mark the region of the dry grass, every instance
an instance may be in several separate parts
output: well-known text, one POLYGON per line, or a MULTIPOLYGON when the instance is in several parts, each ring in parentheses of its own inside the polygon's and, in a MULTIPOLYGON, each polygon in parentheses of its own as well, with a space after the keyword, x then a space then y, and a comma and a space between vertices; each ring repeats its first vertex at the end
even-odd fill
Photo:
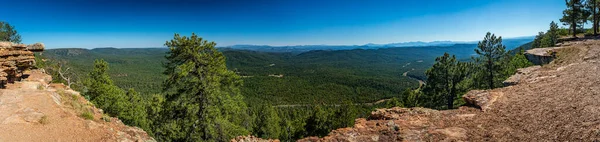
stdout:
POLYGON ((80 115, 81 117, 86 119, 89 120, 94 120, 94 116, 91 112, 87 111, 84 112, 80 115))
POLYGON ((76 94, 72 94, 68 93, 63 90, 58 90, 57 92, 61 97, 62 98, 66 98, 63 100, 63 104, 65 104, 73 108, 73 109, 76 113, 80 114, 79 116, 86 119, 92 120, 94 119, 93 108, 92 110, 92 105, 88 103, 86 103, 80 99, 80 95, 76 94))

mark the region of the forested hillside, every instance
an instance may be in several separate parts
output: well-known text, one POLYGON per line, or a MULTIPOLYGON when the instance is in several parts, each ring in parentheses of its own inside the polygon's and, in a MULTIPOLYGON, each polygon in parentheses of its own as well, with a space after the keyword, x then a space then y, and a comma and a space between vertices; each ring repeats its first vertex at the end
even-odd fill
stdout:
MULTIPOLYGON (((396 97, 407 88, 413 88, 418 87, 417 79, 425 80, 424 73, 427 68, 431 67, 435 58, 445 52, 455 54, 459 59, 470 60, 470 56, 474 54, 473 49, 477 46, 472 44, 457 44, 452 46, 436 47, 414 47, 367 49, 339 50, 328 51, 322 50, 311 51, 298 54, 288 53, 275 53, 240 50, 222 49, 227 61, 227 66, 243 77, 244 82, 242 93, 249 102, 266 101, 275 104, 309 104, 317 102, 328 103, 339 102, 343 100, 359 103, 371 102, 387 98, 396 97)), ((91 70, 94 59, 104 59, 111 68, 109 74, 120 88, 134 88, 143 94, 153 94, 160 93, 162 81, 166 78, 162 73, 165 60, 164 56, 168 49, 164 48, 138 48, 132 49, 99 48, 90 50, 84 49, 52 49, 43 53, 44 57, 57 61, 70 67, 73 78, 79 78, 91 70)))

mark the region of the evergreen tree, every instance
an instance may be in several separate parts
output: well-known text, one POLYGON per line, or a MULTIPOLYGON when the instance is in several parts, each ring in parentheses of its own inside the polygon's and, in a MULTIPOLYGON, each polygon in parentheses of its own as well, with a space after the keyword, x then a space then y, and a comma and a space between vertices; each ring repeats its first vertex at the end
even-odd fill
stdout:
POLYGON ((258 110, 257 113, 256 123, 255 123, 257 128, 256 129, 255 134, 260 137, 265 138, 278 139, 280 136, 282 128, 281 127, 280 122, 281 124, 281 119, 277 111, 273 106, 269 105, 261 105, 258 110))
POLYGON ((356 105, 349 101, 344 101, 343 104, 340 105, 334 113, 333 116, 333 124, 332 129, 338 128, 349 127, 353 126, 354 125, 355 117, 356 119, 358 114, 357 110, 356 105))
POLYGON ((426 71, 427 79, 427 84, 425 87, 424 92, 426 100, 426 107, 441 109, 452 109, 454 106, 454 102, 459 96, 458 95, 464 90, 460 83, 466 78, 469 73, 469 69, 467 63, 458 62, 454 56, 450 56, 447 52, 444 55, 437 58, 435 63, 432 68, 431 68, 426 71))
POLYGON ((541 48, 542 46, 542 40, 545 36, 545 33, 543 32, 539 32, 534 39, 533 43, 532 41, 532 47, 530 48, 541 48))
POLYGON ((163 112, 164 108, 165 99, 163 95, 158 94, 154 94, 149 98, 145 104, 146 104, 146 111, 149 128, 150 131, 143 129, 149 134, 154 137, 156 137, 158 132, 159 134, 160 132, 162 119, 161 112, 163 112))
POLYGON ((572 33, 573 38, 577 38, 577 29, 578 27, 582 27, 583 22, 587 20, 587 17, 584 17, 586 14, 583 9, 583 4, 582 0, 565 0, 567 8, 563 11, 563 16, 560 20, 564 25, 568 25, 571 27, 572 33))
POLYGON ((558 43, 559 35, 558 31, 559 29, 558 25, 553 20, 550 24, 550 26, 546 34, 549 38, 549 43, 548 47, 552 47, 556 45, 558 43))
POLYGON ((596 0, 587 0, 585 3, 586 12, 587 10, 589 14, 590 13, 591 18, 587 18, 592 22, 592 27, 593 33, 594 35, 598 35, 598 26, 599 24, 598 19, 599 14, 597 13, 598 11, 598 5, 600 1, 596 0))
POLYGON ((130 125, 137 126, 145 130, 150 130, 149 123, 148 123, 146 107, 145 101, 141 98, 140 94, 135 91, 134 89, 130 88, 127 92, 126 94, 127 98, 127 105, 124 111, 126 111, 118 117, 126 124, 130 125))
POLYGON ((481 86, 482 88, 492 89, 501 86, 501 81, 499 76, 501 76, 502 62, 506 57, 505 47, 502 43, 502 37, 497 37, 489 32, 488 32, 483 40, 478 43, 478 48, 474 51, 480 56, 477 58, 475 58, 475 62, 479 64, 482 70, 478 73, 479 80, 487 83, 480 83, 486 86, 481 86))
POLYGON ((404 107, 401 101, 399 101, 401 100, 395 97, 394 97, 392 98, 388 101, 387 100, 385 106, 386 108, 399 107, 404 107))
POLYGON ((18 33, 15 28, 8 23, 6 22, 0 21, 0 41, 8 41, 16 43, 21 43, 21 37, 18 33))
POLYGON ((507 78, 515 74, 517 69, 522 68, 528 67, 533 65, 533 63, 532 63, 528 60, 527 59, 524 54, 524 50, 522 48, 518 53, 511 57, 510 56, 510 60, 507 66, 504 69, 506 79, 507 78))
POLYGON ((312 111, 306 122, 305 129, 307 133, 307 135, 312 136, 323 136, 327 135, 330 131, 332 126, 329 114, 327 109, 319 105, 315 106, 314 105, 312 111))
POLYGON ((215 48, 216 43, 206 41, 194 34, 188 37, 175 34, 174 39, 167 41, 165 45, 170 48, 166 56, 168 61, 165 65, 166 69, 164 73, 169 77, 164 83, 164 91, 166 95, 165 109, 162 114, 164 122, 160 132, 158 138, 165 141, 228 141, 233 137, 248 134, 251 122, 247 113, 247 107, 242 98, 239 88, 242 84, 240 77, 231 71, 227 70, 225 63, 225 56, 215 48))
POLYGON ((418 88, 414 90, 407 88, 403 93, 402 97, 401 102, 404 107, 416 107, 421 106, 420 101, 421 95, 422 97, 422 93, 421 89, 423 88, 418 88))
POLYGON ((88 75, 88 79, 84 82, 88 92, 83 93, 98 107, 104 110, 109 115, 117 117, 121 115, 127 107, 129 105, 124 91, 115 85, 114 85, 107 72, 109 68, 108 67, 108 63, 103 60, 95 60, 93 69, 88 75))

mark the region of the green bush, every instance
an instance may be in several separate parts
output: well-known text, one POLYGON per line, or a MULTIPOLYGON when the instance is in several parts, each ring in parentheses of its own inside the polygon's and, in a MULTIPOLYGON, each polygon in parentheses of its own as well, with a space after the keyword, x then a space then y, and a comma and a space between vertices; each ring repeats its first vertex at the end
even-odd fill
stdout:
POLYGON ((84 112, 80 115, 80 116, 85 119, 90 120, 94 120, 94 116, 91 112, 87 111, 86 111, 84 112))

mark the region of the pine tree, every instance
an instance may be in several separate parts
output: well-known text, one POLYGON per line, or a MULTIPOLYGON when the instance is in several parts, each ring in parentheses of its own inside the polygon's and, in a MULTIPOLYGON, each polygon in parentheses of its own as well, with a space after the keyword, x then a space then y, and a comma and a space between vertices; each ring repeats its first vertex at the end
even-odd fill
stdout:
POLYGON ((255 134, 260 137, 264 138, 277 139, 280 137, 282 128, 281 127, 280 122, 281 124, 281 119, 277 111, 273 106, 266 104, 260 106, 257 112, 256 125, 256 129, 255 134))
POLYGON ((533 42, 532 43, 532 47, 530 48, 542 48, 542 40, 545 36, 545 33, 543 32, 539 32, 538 35, 536 35, 533 42))
POLYGON ((550 26, 547 32, 547 36, 549 36, 550 42, 550 43, 549 47, 553 47, 554 46, 558 43, 559 35, 558 31, 559 29, 558 25, 553 21, 550 24, 550 26))
POLYGON ((568 25, 571 27, 573 38, 577 38, 577 28, 582 27, 582 25, 587 19, 585 11, 583 10, 584 6, 582 0, 565 0, 567 8, 563 11, 563 16, 560 20, 564 25, 568 25))
POLYGON ((228 141, 235 136, 246 135, 249 133, 250 121, 247 111, 247 107, 242 98, 239 88, 242 84, 240 77, 231 71, 227 70, 225 63, 225 56, 215 48, 216 43, 206 41, 194 34, 188 37, 175 34, 174 39, 167 41, 165 45, 170 48, 166 58, 168 61, 165 65, 165 73, 168 77, 164 84, 164 91, 166 95, 165 109, 162 114, 164 118, 162 130, 158 134, 159 139, 166 141, 228 141))
POLYGON ((128 105, 128 102, 124 91, 115 85, 114 85, 107 72, 109 68, 108 67, 108 63, 103 60, 95 60, 93 69, 88 75, 88 79, 84 82, 88 92, 83 93, 98 107, 102 109, 111 116, 120 117, 128 105))
POLYGON ((599 19, 598 15, 600 15, 596 12, 598 12, 598 2, 600 2, 600 1, 596 0, 587 0, 585 3, 585 8, 588 13, 590 13, 591 18, 588 18, 592 23, 593 34, 596 35, 598 35, 598 24, 599 26, 598 17, 599 19))
POLYGON ((15 26, 11 26, 9 23, 0 21, 0 41, 8 41, 16 43, 21 43, 21 37, 18 33, 14 27, 15 26))
POLYGON ((469 74, 468 65, 467 63, 457 62, 455 55, 451 56, 447 53, 443 54, 445 55, 436 58, 435 63, 431 68, 426 71, 427 79, 427 83, 424 90, 426 100, 425 103, 426 107, 441 109, 452 109, 454 106, 454 101, 459 97, 458 95, 463 89, 460 84, 467 76, 469 74))
POLYGON ((479 74, 480 80, 485 82, 483 87, 488 89, 492 89, 500 86, 501 82, 500 78, 501 74, 502 61, 506 58, 505 46, 502 43, 502 37, 497 37, 489 32, 488 32, 483 40, 478 43, 478 47, 475 51, 479 56, 475 61, 480 65, 482 69, 479 74))
POLYGON ((146 105, 144 101, 141 97, 139 93, 137 93, 134 89, 130 88, 127 92, 126 94, 127 98, 127 103, 125 110, 124 109, 125 112, 119 116, 124 123, 130 125, 137 126, 145 130, 150 130, 149 123, 147 117, 146 105))

